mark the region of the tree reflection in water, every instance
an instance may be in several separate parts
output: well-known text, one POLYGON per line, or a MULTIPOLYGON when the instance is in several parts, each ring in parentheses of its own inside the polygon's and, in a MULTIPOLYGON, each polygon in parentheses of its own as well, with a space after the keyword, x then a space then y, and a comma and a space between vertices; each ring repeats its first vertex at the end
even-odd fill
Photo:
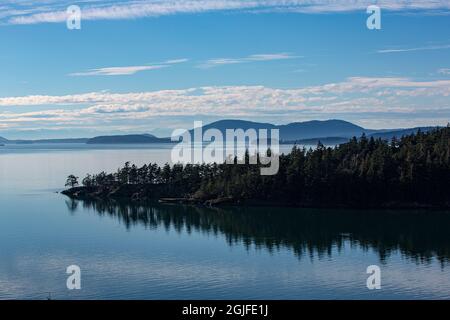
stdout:
POLYGON ((332 257, 333 253, 340 252, 346 243, 364 250, 372 249, 377 252, 382 263, 393 253, 399 253, 417 263, 430 263, 433 258, 438 259, 443 267, 450 262, 450 212, 410 210, 377 211, 373 210, 344 210, 262 207, 245 207, 211 208, 181 205, 173 205, 154 203, 140 204, 112 201, 88 201, 66 200, 68 210, 75 214, 81 204, 82 208, 94 210, 97 214, 117 219, 129 229, 136 225, 142 225, 150 229, 164 228, 168 231, 173 230, 179 233, 184 231, 188 233, 196 232, 224 236, 230 246, 242 244, 248 249, 253 247, 271 252, 287 248, 300 258, 317 254, 319 258, 332 257))

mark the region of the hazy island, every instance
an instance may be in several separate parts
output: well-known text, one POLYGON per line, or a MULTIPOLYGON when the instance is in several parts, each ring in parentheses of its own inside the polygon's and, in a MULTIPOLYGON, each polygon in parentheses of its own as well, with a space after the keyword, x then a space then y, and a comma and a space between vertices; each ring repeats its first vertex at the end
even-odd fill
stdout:
MULTIPOLYGON (((334 119, 321 121, 316 120, 301 122, 295 122, 283 125, 276 125, 269 123, 264 123, 242 120, 222 120, 210 123, 202 127, 202 130, 216 129, 225 134, 226 129, 233 129, 240 128, 246 130, 250 128, 258 130, 263 129, 267 130, 278 129, 280 134, 280 144, 317 144, 319 140, 325 144, 335 145, 347 142, 354 136, 360 136, 364 134, 368 137, 380 138, 388 140, 395 136, 400 137, 404 135, 408 135, 419 131, 426 132, 434 129, 434 127, 421 127, 397 129, 367 129, 356 125, 347 121, 334 119)), ((22 139, 18 140, 11 140, 0 136, 0 143, 6 145, 17 144, 21 145, 42 144, 77 144, 100 145, 125 144, 143 144, 166 143, 174 143, 170 137, 158 137, 151 134, 145 133, 143 134, 130 134, 98 136, 90 138, 70 138, 48 139, 26 140, 22 139)), ((188 130, 192 134, 194 130, 188 130)))
MULTIPOLYGON (((126 163, 114 173, 103 172, 86 176, 81 182, 82 186, 78 186, 78 178, 72 175, 68 177, 66 186, 71 187, 62 193, 74 199, 89 199, 146 201, 151 200, 208 205, 231 204, 271 204, 291 206, 322 207, 369 207, 373 208, 416 207, 450 207, 450 126, 425 132, 421 131, 389 141, 373 137, 368 138, 364 135, 332 148, 319 143, 315 149, 307 149, 294 146, 290 153, 280 155, 280 166, 278 174, 271 176, 260 176, 260 165, 238 164, 180 164, 159 166, 151 163, 140 167, 126 163)), ((246 159, 251 156, 247 152, 246 159)))

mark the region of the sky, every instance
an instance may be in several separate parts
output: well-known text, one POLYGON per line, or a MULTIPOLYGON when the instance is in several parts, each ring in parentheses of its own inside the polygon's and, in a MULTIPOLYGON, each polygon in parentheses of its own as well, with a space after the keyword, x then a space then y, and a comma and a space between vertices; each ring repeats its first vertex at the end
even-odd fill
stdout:
POLYGON ((389 1, 341 0, 199 0, 137 1, 87 0, 83 1, 49 0, 0 0, 0 136, 10 139, 85 137, 107 134, 146 133, 167 136, 175 129, 191 128, 194 121, 210 122, 222 119, 242 119, 280 124, 312 120, 343 119, 368 128, 396 128, 445 125, 450 121, 450 0, 421 1, 417 0, 389 1), (370 15, 366 10, 370 4, 376 4, 381 10, 381 29, 368 29, 366 22, 370 15), (77 5, 81 10, 81 29, 69 29, 67 7, 77 5))

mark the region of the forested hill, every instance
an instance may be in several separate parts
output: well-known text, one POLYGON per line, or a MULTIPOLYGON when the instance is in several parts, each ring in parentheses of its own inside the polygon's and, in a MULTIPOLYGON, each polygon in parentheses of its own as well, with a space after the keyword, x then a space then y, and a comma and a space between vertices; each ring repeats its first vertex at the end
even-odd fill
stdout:
MULTIPOLYGON (((202 127, 203 132, 209 129, 218 129, 225 137, 227 129, 234 130, 240 129, 244 130, 253 129, 257 130, 261 129, 270 130, 275 129, 279 130, 279 134, 280 142, 284 144, 316 144, 318 140, 334 145, 348 141, 351 137, 356 136, 358 137, 365 133, 367 137, 381 138, 389 140, 394 136, 398 138, 420 131, 426 132, 434 129, 436 127, 423 127, 396 129, 367 129, 356 125, 350 122, 342 120, 316 120, 301 122, 295 122, 284 125, 280 125, 242 120, 232 120, 221 120, 210 123, 202 127)), ((0 136, 0 142, 7 144, 44 144, 67 143, 85 143, 93 145, 101 144, 141 144, 164 143, 172 143, 171 137, 158 137, 151 134, 122 134, 118 135, 110 135, 98 136, 91 138, 71 138, 49 139, 25 140, 9 140, 0 136)), ((194 130, 190 130, 191 134, 194 130)))
POLYGON ((171 142, 170 138, 159 138, 153 135, 147 134, 141 134, 139 135, 127 135, 105 136, 101 136, 92 138, 87 140, 86 144, 117 144, 138 143, 169 143, 171 142))
MULTIPOLYGON (((412 207, 429 206, 450 207, 450 126, 425 133, 421 132, 390 141, 365 137, 355 138, 334 148, 325 147, 320 143, 316 149, 301 149, 295 146, 290 154, 280 156, 280 168, 278 174, 271 176, 260 176, 260 165, 238 164, 167 165, 160 167, 154 164, 146 165, 140 168, 127 164, 115 173, 102 173, 87 177, 82 181, 85 187, 73 188, 64 193, 75 198, 132 198, 136 200, 144 200, 152 198, 171 197, 184 198, 187 202, 202 203, 215 203, 222 199, 226 199, 233 203, 273 203, 289 205, 311 206, 384 207, 412 207)), ((67 182, 75 186, 76 182, 73 178, 67 182)))

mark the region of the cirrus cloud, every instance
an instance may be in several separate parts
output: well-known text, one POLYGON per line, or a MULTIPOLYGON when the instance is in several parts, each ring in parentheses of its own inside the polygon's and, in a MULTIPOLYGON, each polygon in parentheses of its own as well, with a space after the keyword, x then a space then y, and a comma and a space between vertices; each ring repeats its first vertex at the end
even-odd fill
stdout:
POLYGON ((142 71, 156 70, 169 67, 173 65, 183 63, 190 60, 185 58, 176 59, 168 60, 158 64, 154 65, 129 66, 117 67, 107 67, 91 69, 86 71, 81 72, 77 72, 69 74, 69 76, 111 76, 132 75, 142 71))
POLYGON ((85 72, 79 72, 68 74, 71 76, 108 76, 127 75, 131 75, 142 71, 155 70, 163 68, 167 66, 161 65, 154 66, 137 66, 115 67, 109 67, 94 69, 89 70, 85 72))
MULTIPOLYGON (((94 0, 86 0, 77 3, 82 7, 82 20, 109 20, 130 19, 165 16, 170 15, 230 11, 257 12, 267 12, 322 13, 339 12, 349 12, 357 10, 363 10, 369 5, 377 4, 385 10, 401 11, 430 11, 443 10, 447 13, 450 8, 450 0, 436 0, 432 1, 420 0, 356 0, 352 1, 344 0, 165 0, 136 0, 132 1, 94 0)), ((74 2, 66 0, 39 0, 35 1, 7 1, 0 9, 0 21, 7 24, 23 24, 56 23, 66 22, 67 17, 66 8, 74 2)))
POLYGON ((218 66, 234 64, 248 63, 253 62, 259 62, 272 61, 292 59, 301 58, 301 56, 294 55, 291 53, 272 53, 270 54, 255 54, 244 57, 238 58, 222 58, 210 59, 203 63, 198 66, 200 68, 210 68, 218 66))

